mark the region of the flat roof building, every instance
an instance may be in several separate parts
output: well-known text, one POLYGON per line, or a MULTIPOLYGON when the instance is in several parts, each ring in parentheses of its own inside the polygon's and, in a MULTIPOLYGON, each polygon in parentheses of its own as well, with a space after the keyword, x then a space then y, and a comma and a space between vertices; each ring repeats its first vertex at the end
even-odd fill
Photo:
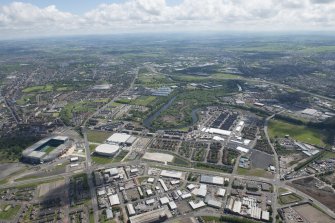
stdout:
POLYGON ((120 203, 120 202, 119 198, 117 194, 113 194, 115 195, 110 195, 109 197, 110 205, 112 206, 121 204, 120 203))
POLYGON ((200 201, 196 203, 194 201, 190 201, 189 203, 193 210, 206 206, 207 205, 203 202, 205 201, 200 200, 202 201, 200 201))
POLYGON ((147 212, 137 215, 133 216, 129 218, 130 223, 154 223, 163 222, 172 217, 172 215, 168 208, 168 207, 165 206, 165 207, 151 211, 147 212))
POLYGON ((133 206, 133 204, 130 204, 130 203, 126 205, 128 212, 129 216, 132 216, 136 214, 135 210, 133 206))
POLYGON ((223 177, 213 176, 205 175, 201 175, 200 182, 203 183, 214 184, 219 185, 223 185, 224 183, 224 179, 223 177))
POLYGON ((182 172, 169 170, 162 170, 160 174, 160 176, 165 177, 177 179, 181 179, 185 178, 183 176, 184 174, 182 172))
POLYGON ((161 205, 164 205, 169 203, 170 202, 168 198, 169 197, 163 197, 159 199, 161 200, 160 201, 161 205))
POLYGON ((98 146, 97 146, 95 150, 95 153, 102 156, 106 156, 111 157, 115 155, 119 150, 120 147, 118 145, 110 144, 102 144, 98 146))
POLYGON ((124 133, 115 133, 111 135, 106 141, 110 144, 112 144, 125 145, 127 141, 128 140, 132 137, 131 135, 124 133))
POLYGON ((174 210, 177 209, 176 203, 173 201, 172 201, 168 203, 170 210, 174 210))
POLYGON ((222 207, 222 203, 218 201, 212 199, 208 199, 207 202, 207 204, 208 206, 220 209, 222 207))
POLYGON ((219 188, 216 194, 217 196, 224 197, 225 195, 226 190, 222 188, 219 188))

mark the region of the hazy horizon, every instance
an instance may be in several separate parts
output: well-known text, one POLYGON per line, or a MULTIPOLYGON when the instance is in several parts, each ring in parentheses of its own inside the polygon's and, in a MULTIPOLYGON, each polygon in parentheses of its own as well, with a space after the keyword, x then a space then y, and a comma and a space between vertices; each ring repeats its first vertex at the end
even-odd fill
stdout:
POLYGON ((16 1, 0 0, 0 23, 1 39, 61 36, 86 35, 103 35, 133 33, 153 33, 186 32, 196 33, 207 32, 314 32, 335 32, 335 0, 288 0, 280 1, 270 0, 253 0, 245 1, 239 0, 235 1, 231 0, 123 0, 102 1, 98 0, 80 2, 72 0, 65 1, 43 0, 34 1, 30 0, 16 1))

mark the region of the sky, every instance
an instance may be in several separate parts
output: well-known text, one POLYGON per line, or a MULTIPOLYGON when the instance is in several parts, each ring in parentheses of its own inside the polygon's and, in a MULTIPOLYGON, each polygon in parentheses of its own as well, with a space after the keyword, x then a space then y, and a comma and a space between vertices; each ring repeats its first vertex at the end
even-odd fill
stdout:
POLYGON ((76 35, 85 34, 106 34, 152 32, 173 32, 188 31, 197 32, 216 31, 220 32, 239 31, 268 31, 335 31, 335 0, 112 0, 108 1, 96 0, 26 0, 18 1, 0 0, 0 38, 19 38, 45 36, 76 35))

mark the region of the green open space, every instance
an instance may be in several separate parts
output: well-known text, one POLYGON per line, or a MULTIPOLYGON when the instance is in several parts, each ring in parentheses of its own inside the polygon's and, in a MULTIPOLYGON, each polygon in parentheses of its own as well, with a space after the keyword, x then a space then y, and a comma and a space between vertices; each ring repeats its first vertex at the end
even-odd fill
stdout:
POLYGON ((335 152, 328 151, 324 151, 323 155, 318 159, 320 160, 331 159, 335 159, 335 152))
POLYGON ((44 152, 47 154, 48 154, 53 151, 56 147, 50 146, 49 145, 45 146, 42 150, 44 152))
POLYGON ((10 220, 14 218, 18 213, 21 207, 19 205, 15 205, 13 206, 9 204, 4 204, 6 205, 1 205, 0 212, 0 219, 3 220, 10 220))
POLYGON ((73 116, 74 113, 80 114, 84 114, 93 113, 101 104, 105 104, 103 102, 97 101, 79 101, 81 102, 74 103, 70 103, 65 106, 61 111, 60 113, 60 117, 66 125, 71 125, 71 123, 73 116))
POLYGON ((165 85, 169 85, 174 83, 172 80, 168 79, 165 75, 156 73, 151 73, 143 72, 145 73, 140 73, 135 83, 137 85, 153 88, 157 88, 165 85))
POLYGON ((302 200, 299 196, 293 193, 290 194, 279 196, 279 203, 283 205, 287 204, 294 203, 298 202, 302 200))
POLYGON ((129 151, 125 150, 122 150, 113 158, 112 162, 119 162, 127 155, 129 151))
POLYGON ((219 80, 236 79, 242 79, 242 77, 238 75, 232 74, 221 73, 217 73, 207 76, 187 75, 177 75, 172 78, 174 78, 181 81, 186 81, 190 82, 195 81, 193 82, 202 81, 208 81, 219 80))
POLYGON ((258 168, 254 168, 250 169, 242 168, 238 167, 237 172, 240 175, 254 176, 261 177, 269 178, 273 178, 273 175, 269 172, 263 169, 258 168))
POLYGON ((220 83, 224 86, 221 88, 206 90, 199 89, 193 90, 186 90, 181 92, 177 94, 176 98, 171 105, 156 118, 152 123, 152 127, 156 129, 173 128, 181 128, 186 127, 191 125, 193 120, 192 117, 192 111, 198 108, 215 105, 220 102, 220 97, 226 96, 236 91, 237 89, 236 85, 236 81, 227 81, 220 83))
POLYGON ((307 127, 308 126, 292 124, 287 122, 276 120, 271 120, 270 119, 268 128, 269 134, 269 135, 272 139, 278 137, 284 137, 288 135, 296 140, 306 143, 321 146, 325 146, 325 142, 326 138, 322 131, 315 129, 307 127))
POLYGON ((135 99, 135 100, 131 102, 131 104, 143 106, 146 106, 156 100, 157 97, 155 96, 141 96, 135 99))
POLYGON ((110 163, 114 160, 112 158, 108 157, 101 156, 97 155, 92 155, 91 157, 93 162, 97 164, 101 164, 101 165, 110 163))
POLYGON ((40 92, 48 92, 53 90, 53 85, 48 84, 46 85, 40 85, 28 87, 22 90, 23 93, 40 92))
POLYGON ((102 143, 106 141, 111 135, 111 133, 109 132, 94 130, 87 130, 87 138, 89 142, 100 143, 102 143))

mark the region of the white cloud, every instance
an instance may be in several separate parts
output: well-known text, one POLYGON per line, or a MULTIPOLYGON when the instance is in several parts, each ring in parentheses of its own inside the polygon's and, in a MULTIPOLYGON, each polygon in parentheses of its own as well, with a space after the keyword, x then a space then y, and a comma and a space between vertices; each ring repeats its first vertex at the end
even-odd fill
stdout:
POLYGON ((221 31, 234 29, 239 30, 247 29, 252 30, 295 30, 299 29, 306 30, 320 29, 335 30, 335 1, 331 0, 210 0, 184 0, 179 4, 171 6, 163 0, 128 0, 122 3, 102 4, 82 15, 77 15, 59 10, 53 5, 42 8, 27 3, 15 2, 8 5, 0 6, 0 32, 6 36, 29 35, 42 35, 96 33, 108 33, 122 31, 130 31, 191 30, 199 30, 208 29, 221 31))

